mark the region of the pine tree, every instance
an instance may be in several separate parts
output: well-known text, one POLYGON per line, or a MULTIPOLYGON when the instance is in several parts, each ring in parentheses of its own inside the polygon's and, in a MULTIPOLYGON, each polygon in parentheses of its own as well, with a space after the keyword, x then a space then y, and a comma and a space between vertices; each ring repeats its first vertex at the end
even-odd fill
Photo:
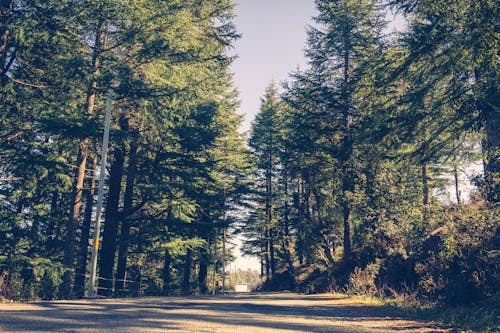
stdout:
POLYGON ((277 211, 276 202, 277 194, 281 192, 280 184, 277 184, 277 179, 280 166, 280 159, 281 141, 279 125, 279 121, 281 104, 275 84, 271 83, 266 89, 263 97, 261 103, 260 111, 257 115, 252 125, 252 132, 249 140, 249 144, 256 158, 256 180, 257 190, 260 194, 256 201, 258 210, 262 209, 264 211, 259 214, 264 219, 258 225, 261 229, 261 236, 264 243, 260 245, 266 251, 263 251, 265 268, 266 279, 269 280, 276 275, 276 256, 275 251, 277 211))
POLYGON ((383 25, 375 3, 371 1, 317 1, 319 15, 314 19, 321 27, 310 29, 307 54, 314 71, 321 77, 320 81, 323 92, 320 103, 330 118, 323 121, 330 121, 334 123, 333 133, 328 133, 331 139, 336 141, 335 154, 340 171, 341 184, 340 191, 340 204, 342 208, 344 235, 343 234, 344 256, 347 263, 352 259, 352 224, 354 204, 356 170, 355 129, 366 110, 360 109, 362 101, 365 97, 367 87, 363 86, 366 73, 362 65, 376 52, 380 45, 381 31, 383 25))

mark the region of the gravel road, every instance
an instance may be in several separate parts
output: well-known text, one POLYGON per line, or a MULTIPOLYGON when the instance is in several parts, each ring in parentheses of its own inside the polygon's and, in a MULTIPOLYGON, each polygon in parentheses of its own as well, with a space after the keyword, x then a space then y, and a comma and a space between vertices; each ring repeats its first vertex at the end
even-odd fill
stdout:
POLYGON ((332 295, 301 295, 290 293, 263 293, 261 294, 241 294, 213 297, 165 297, 122 299, 59 301, 51 302, 39 302, 27 304, 0 304, 0 332, 76 332, 80 333, 99 332, 133 333, 166 332, 235 332, 239 333, 256 332, 291 332, 295 333, 308 332, 355 333, 374 332, 413 332, 417 333, 444 332, 460 332, 456 330, 441 328, 431 323, 420 322, 399 317, 386 308, 362 304, 344 297, 332 295))

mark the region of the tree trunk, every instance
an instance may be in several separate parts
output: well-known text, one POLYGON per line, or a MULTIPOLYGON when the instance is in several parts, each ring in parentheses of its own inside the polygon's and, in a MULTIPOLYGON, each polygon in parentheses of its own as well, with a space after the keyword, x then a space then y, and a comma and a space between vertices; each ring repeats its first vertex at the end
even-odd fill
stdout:
POLYGON ((307 170, 305 175, 304 173, 304 179, 302 183, 303 197, 303 217, 302 226, 305 230, 303 235, 304 239, 304 254, 305 264, 308 265, 311 261, 311 259, 314 260, 314 254, 311 253, 311 242, 307 238, 311 236, 311 227, 313 223, 311 212, 311 191, 309 174, 307 170))
POLYGON ((486 111, 486 118, 487 148, 487 152, 486 156, 487 158, 486 169, 487 197, 488 202, 492 204, 498 204, 500 200, 500 121, 499 100, 498 95, 494 94, 493 96, 489 94, 490 100, 486 100, 484 103, 486 111))
POLYGON ((276 263, 274 245, 274 235, 273 228, 269 228, 269 240, 270 260, 270 264, 271 274, 271 278, 275 277, 276 273, 276 263))
POLYGON ((89 183, 89 187, 86 193, 86 203, 84 215, 84 219, 82 224, 79 249, 80 247, 80 250, 75 272, 74 292, 77 298, 81 298, 84 296, 85 286, 85 277, 87 269, 87 263, 89 248, 90 231, 93 211, 93 202, 96 182, 95 179, 95 174, 97 162, 97 158, 93 157, 91 165, 92 174, 89 183))
POLYGON ((343 235, 343 241, 344 253, 343 258, 349 270, 351 268, 352 254, 352 208, 353 206, 352 197, 354 190, 353 152, 354 144, 352 134, 352 116, 351 111, 353 107, 352 98, 352 91, 353 89, 351 80, 351 54, 352 50, 351 33, 346 26, 343 32, 343 79, 341 91, 343 127, 342 150, 341 156, 342 194, 343 226, 344 230, 343 235))
POLYGON ((217 253, 217 248, 218 234, 218 230, 216 227, 214 234, 214 240, 213 265, 213 286, 212 284, 213 290, 212 292, 214 296, 215 295, 217 291, 216 281, 217 273, 217 260, 218 262, 217 253))
POLYGON ((199 264, 198 281, 199 289, 201 294, 204 295, 208 293, 208 274, 209 258, 207 249, 205 247, 201 247, 203 248, 200 248, 199 258, 200 262, 199 264))
POLYGON ((266 281, 269 281, 270 279, 270 255, 271 241, 270 237, 269 226, 266 225, 265 230, 265 263, 266 277, 266 281))
POLYGON ((290 213, 289 209, 288 184, 288 178, 285 170, 284 181, 284 190, 285 194, 284 203, 284 228, 283 247, 285 259, 287 263, 287 268, 289 272, 293 274, 293 270, 294 270, 290 247, 290 221, 289 217, 290 213))
POLYGON ((9 43, 10 35, 10 31, 7 25, 8 25, 13 13, 13 0, 4 0, 0 2, 0 67, 0 73, 2 74, 0 78, 0 82, 3 82, 4 76, 9 72, 9 66, 13 65, 13 61, 7 60, 9 57, 8 53, 10 47, 9 43))
POLYGON ((61 207, 61 195, 58 191, 54 191, 52 194, 50 210, 50 223, 47 232, 47 252, 49 256, 53 255, 57 252, 56 250, 59 243, 59 233, 61 221, 62 214, 61 207))
MULTIPOLYGON (((272 160, 272 151, 269 147, 268 163, 266 173, 266 199, 265 203, 266 215, 266 277, 268 281, 274 273, 274 254, 272 234, 272 222, 273 218, 272 195, 273 197, 272 178, 273 165, 272 160)), ((272 134, 271 136, 269 146, 272 147, 272 134)))
POLYGON ((64 252, 63 263, 65 270, 63 277, 63 282, 60 291, 61 296, 64 298, 72 298, 72 270, 74 266, 75 249, 76 239, 76 232, 78 220, 81 205, 83 188, 89 140, 85 139, 80 142, 74 178, 75 180, 72 193, 70 214, 66 229, 64 252))
POLYGON ((114 151, 114 160, 110 168, 109 185, 105 215, 104 227, 102 237, 102 245, 100 253, 99 274, 99 282, 100 294, 104 296, 108 296, 112 295, 113 281, 113 273, 117 243, 117 238, 119 223, 119 218, 118 213, 122 176, 123 178, 124 153, 123 148, 116 148, 114 151))
POLYGON ((459 178, 458 169, 456 165, 454 165, 453 173, 454 179, 455 191, 457 203, 459 205, 461 205, 461 193, 459 189, 459 178))
POLYGON ((165 248, 164 257, 164 263, 162 271, 162 275, 163 285, 162 287, 163 293, 166 297, 167 296, 171 294, 171 283, 172 279, 171 274, 171 269, 172 259, 168 248, 165 248))
MULTIPOLYGON (((348 268, 351 268, 352 254, 352 210, 353 206, 352 197, 354 193, 354 187, 353 152, 354 145, 351 130, 351 117, 349 113, 350 102, 346 102, 345 108, 346 108, 344 115, 345 119, 345 131, 342 146, 342 156, 341 154, 342 162, 342 168, 341 172, 342 176, 342 198, 343 224, 343 247, 344 251, 343 258, 348 268)), ((348 97, 348 101, 350 101, 350 97, 348 97)))
POLYGON ((352 224, 352 209, 350 200, 346 198, 346 194, 345 193, 349 190, 346 190, 346 185, 344 185, 344 192, 343 196, 342 209, 344 224, 344 261, 349 262, 352 258, 352 232, 351 228, 352 224))
POLYGON ((424 163, 421 168, 422 178, 422 185, 423 193, 422 200, 423 208, 424 222, 423 220, 425 227, 428 223, 428 209, 430 194, 428 182, 429 176, 428 178, 428 173, 427 164, 424 163))
POLYGON ((185 258, 183 274, 182 289, 182 293, 185 295, 190 295, 192 291, 191 288, 191 281, 192 259, 192 250, 188 249, 186 253, 185 258))
POLYGON ((225 272, 226 264, 226 227, 223 227, 223 231, 222 248, 222 291, 224 294, 225 290, 225 287, 226 271, 225 272))
MULTIPOLYGON (((297 221, 299 226, 301 225, 304 214, 303 210, 303 203, 301 199, 303 195, 303 183, 301 187, 301 181, 300 177, 297 181, 297 197, 296 201, 297 213, 297 221)), ((303 228, 298 228, 297 250, 297 254, 300 266, 304 265, 304 242, 305 238, 303 228)))
POLYGON ((115 289, 119 294, 123 294, 126 287, 126 283, 125 279, 127 264, 128 250, 130 242, 130 223, 127 212, 129 212, 133 207, 133 202, 134 184, 136 175, 137 159, 137 149, 138 147, 137 142, 133 141, 131 145, 129 154, 129 158, 125 193, 124 194, 124 202, 123 209, 124 213, 121 222, 120 239, 118 259, 117 270, 115 278, 115 289))
POLYGON ((264 274, 265 268, 264 256, 261 254, 264 252, 264 248, 261 246, 260 264, 260 275, 261 282, 262 284, 264 278, 265 272, 264 274))

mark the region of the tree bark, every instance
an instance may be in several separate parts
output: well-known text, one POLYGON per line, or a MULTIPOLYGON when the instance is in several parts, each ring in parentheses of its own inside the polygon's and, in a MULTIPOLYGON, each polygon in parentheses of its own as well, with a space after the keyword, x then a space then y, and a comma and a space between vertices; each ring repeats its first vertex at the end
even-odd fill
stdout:
POLYGON ((266 215, 266 277, 268 281, 274 275, 275 271, 273 237, 272 226, 273 214, 272 199, 273 195, 272 180, 273 167, 272 150, 273 140, 272 133, 270 133, 268 152, 268 157, 266 175, 266 199, 265 203, 266 215))
POLYGON ((136 174, 137 162, 137 154, 138 144, 134 141, 131 145, 129 154, 129 158, 125 193, 124 194, 124 203, 123 208, 124 214, 121 223, 120 238, 118 259, 117 270, 115 278, 115 289, 119 294, 123 294, 126 287, 126 283, 125 278, 127 265, 128 251, 130 240, 130 222, 126 213, 130 211, 133 207, 133 200, 134 186, 136 174))
MULTIPOLYGON (((301 180, 299 177, 297 180, 297 196, 296 198, 297 218, 298 223, 300 227, 304 214, 303 209, 303 203, 301 199, 303 192, 303 186, 301 186, 301 180)), ((297 254, 300 266, 304 265, 304 233, 302 228, 298 228, 297 247, 297 254)))
POLYGON ((61 208, 61 193, 57 191, 53 191, 51 200, 50 217, 50 223, 47 232, 47 252, 50 257, 56 253, 57 246, 59 242, 59 233, 62 215, 61 208))
POLYGON ((86 193, 86 203, 84 215, 84 219, 82 224, 79 248, 80 248, 78 259, 75 271, 75 275, 74 292, 77 298, 81 298, 84 296, 85 286, 85 277, 87 269, 87 263, 89 248, 90 233, 93 209, 93 204, 96 180, 95 179, 95 173, 97 162, 97 158, 93 156, 91 164, 92 175, 90 176, 89 187, 86 193))
POLYGON ((487 95, 487 97, 482 104, 485 113, 487 141, 487 158, 486 169, 487 199, 490 204, 498 204, 500 201, 500 119, 499 98, 495 88, 491 88, 487 95))
POLYGON ((289 209, 288 184, 288 179, 287 174, 285 168, 284 181, 284 190, 285 194, 284 203, 284 230, 283 245, 285 260, 287 263, 287 268, 289 272, 293 274, 294 269, 290 247, 290 221, 289 217, 290 213, 289 209))
POLYGON ((274 246, 274 230, 273 228, 269 228, 269 239, 270 259, 270 264, 271 274, 271 278, 275 277, 276 273, 276 262, 274 246))
POLYGON ((459 178, 458 169, 456 165, 454 165, 453 173, 454 179, 455 191, 457 203, 459 205, 461 205, 461 193, 459 189, 459 178))
POLYGON ((117 243, 117 238, 119 223, 119 219, 118 212, 122 178, 124 169, 124 153, 123 148, 116 148, 114 151, 114 160, 110 168, 109 185, 105 215, 104 227, 102 237, 102 245, 100 253, 99 274, 99 282, 100 294, 104 296, 112 296, 113 283, 112 283, 117 243))
POLYGON ((353 105, 352 100, 351 63, 351 54, 352 50, 351 33, 345 25, 343 33, 343 79, 341 91, 341 103, 343 123, 343 131, 341 158, 340 162, 341 166, 343 225, 344 229, 343 236, 343 243, 344 251, 343 258, 349 269, 351 267, 352 255, 352 205, 353 207, 352 197, 354 190, 354 168, 352 158, 354 145, 352 131, 352 119, 351 110, 353 105))
POLYGON ((264 277, 265 273, 265 267, 264 256, 262 254, 265 250, 265 249, 262 245, 261 247, 260 264, 260 276, 261 282, 262 284, 264 277))
POLYGON ((271 276, 270 273, 270 252, 271 244, 270 237, 269 226, 266 225, 265 228, 265 263, 266 277, 266 281, 269 281, 271 276))
POLYGON ((162 287, 163 293, 166 297, 167 296, 171 294, 171 285, 170 287, 172 280, 171 273, 171 269, 172 259, 168 248, 165 248, 164 257, 164 263, 162 271, 162 275, 163 285, 162 287))
MULTIPOLYGON (((10 31, 8 25, 13 13, 13 0, 5 0, 0 2, 0 67, 0 72, 2 73, 2 77, 7 74, 8 70, 9 62, 11 66, 13 62, 7 60, 8 56, 8 52, 10 47, 9 43, 10 35, 10 31)), ((4 78, 0 78, 0 83, 4 78)))
POLYGON ((75 180, 73 187, 69 220, 66 226, 66 230, 64 251, 63 264, 65 267, 65 271, 63 277, 63 281, 60 292, 63 298, 72 298, 72 288, 71 286, 73 278, 72 270, 74 266, 76 235, 77 224, 80 213, 85 172, 88 150, 88 138, 80 142, 74 178, 75 180))
POLYGON ((430 198, 430 194, 428 180, 429 179, 428 172, 427 164, 423 163, 421 168, 422 178, 422 184, 423 194, 422 199, 423 209, 423 213, 424 217, 423 220, 425 227, 428 223, 428 209, 430 198))
POLYGON ((199 264, 198 281, 199 289, 201 294, 204 295, 208 293, 208 272, 209 260, 207 248, 203 247, 201 248, 200 249, 199 258, 200 262, 199 264))
POLYGON ((191 288, 191 281, 192 259, 192 254, 193 254, 191 249, 188 249, 185 256, 183 275, 182 286, 182 293, 185 295, 190 295, 192 291, 191 288))
POLYGON ((500 107, 500 98, 498 93, 497 72, 495 60, 491 61, 486 61, 477 65, 474 70, 475 82, 481 86, 478 88, 479 94, 477 100, 477 104, 482 113, 485 120, 486 144, 482 148, 486 150, 484 163, 486 187, 486 198, 489 203, 494 205, 500 203, 500 107))

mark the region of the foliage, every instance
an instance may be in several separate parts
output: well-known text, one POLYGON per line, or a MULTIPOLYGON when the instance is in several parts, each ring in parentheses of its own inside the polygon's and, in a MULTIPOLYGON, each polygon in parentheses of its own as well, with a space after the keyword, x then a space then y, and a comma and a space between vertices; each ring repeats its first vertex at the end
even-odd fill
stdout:
POLYGON ((114 91, 107 187, 105 194, 105 212, 99 264, 99 285, 102 293, 126 295, 153 294, 180 290, 184 282, 202 290, 209 270, 220 271, 220 264, 214 265, 215 253, 204 250, 221 245, 220 230, 229 228, 236 222, 247 186, 243 176, 248 168, 247 152, 237 128, 242 118, 235 113, 237 95, 231 82, 229 47, 238 36, 231 21, 233 4, 229 1, 168 1, 144 0, 128 2, 118 1, 46 1, 42 3, 14 0, 11 8, 2 1, 0 91, 3 112, 0 116, 0 254, 6 257, 4 264, 18 295, 6 295, 18 298, 84 297, 95 208, 96 181, 106 90, 111 87, 114 91), (37 271, 28 277, 16 268, 18 257, 26 257, 24 264, 37 271), (28 264, 35 258, 49 261, 53 266, 28 264))
POLYGON ((309 29, 306 50, 308 68, 293 72, 280 95, 275 88, 266 90, 249 142, 257 161, 253 176, 256 186, 250 198, 254 202, 244 230, 252 230, 248 250, 260 255, 265 287, 278 288, 279 284, 265 266, 273 259, 295 277, 296 289, 302 292, 322 292, 333 289, 369 296, 407 297, 412 303, 454 306, 469 304, 493 304, 498 301, 498 176, 498 100, 497 85, 498 25, 493 18, 498 9, 491 1, 477 2, 416 1, 410 0, 378 1, 316 0, 318 14, 314 19, 316 24, 309 29), (386 35, 382 11, 390 8, 405 16, 407 25, 404 31, 386 35), (464 190, 460 178, 470 170, 481 161, 485 172, 470 178, 473 190, 464 190), (277 230, 278 234, 269 233, 269 226, 277 230))

